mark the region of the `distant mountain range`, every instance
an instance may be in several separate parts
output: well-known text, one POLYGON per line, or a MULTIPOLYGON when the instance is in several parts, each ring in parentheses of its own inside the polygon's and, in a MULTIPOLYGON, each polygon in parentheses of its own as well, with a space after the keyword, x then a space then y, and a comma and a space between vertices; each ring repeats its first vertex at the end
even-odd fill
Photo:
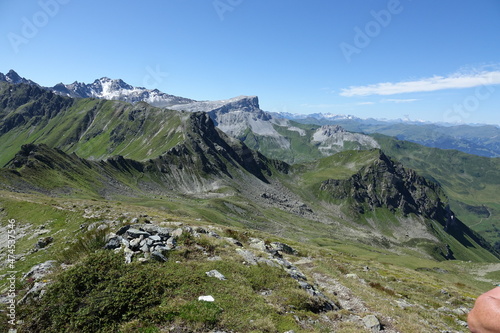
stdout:
MULTIPOLYGON (((464 125, 438 124, 397 120, 362 119, 351 115, 344 115, 315 113, 306 115, 281 112, 277 113, 262 111, 257 96, 240 96, 224 100, 210 101, 198 101, 164 93, 156 89, 152 90, 141 87, 134 87, 121 80, 104 77, 89 84, 77 82, 66 84, 60 83, 52 87, 43 87, 59 95, 77 98, 93 98, 124 101, 132 103, 145 102, 153 106, 192 112, 198 111, 207 112, 219 128, 232 137, 240 139, 253 148, 259 150, 265 154, 274 154, 278 157, 289 162, 300 162, 308 159, 308 157, 289 149, 294 143, 294 139, 298 134, 301 145, 310 147, 312 157, 324 156, 348 148, 375 148, 379 146, 362 134, 378 133, 440 149, 454 149, 481 156, 492 157, 500 157, 500 128, 492 125, 464 125), (341 126, 347 131, 327 130, 331 135, 327 138, 323 135, 319 135, 316 131, 325 132, 325 128, 302 126, 298 124, 325 126, 341 126), (314 139, 320 137, 328 141, 314 139)), ((34 82, 21 77, 11 69, 6 75, 0 73, 0 81, 38 85, 34 82)))
POLYGON ((332 124, 339 125, 350 131, 371 134, 377 133, 392 136, 398 139, 418 143, 430 147, 445 149, 454 149, 471 154, 489 157, 500 157, 500 127, 492 125, 459 125, 411 121, 393 120, 362 119, 352 116, 325 114, 295 115, 285 114, 279 114, 300 123, 308 124, 325 125, 332 124))

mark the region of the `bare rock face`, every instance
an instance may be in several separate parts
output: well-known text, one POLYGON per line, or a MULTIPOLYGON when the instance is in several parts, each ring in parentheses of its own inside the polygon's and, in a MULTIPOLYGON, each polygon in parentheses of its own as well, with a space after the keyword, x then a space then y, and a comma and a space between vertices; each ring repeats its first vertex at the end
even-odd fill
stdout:
POLYGON ((344 150, 348 147, 352 149, 380 148, 380 146, 375 139, 366 135, 358 133, 353 133, 346 131, 343 127, 336 125, 324 125, 317 129, 313 134, 311 138, 311 142, 316 145, 320 151, 324 156, 328 156, 344 150))

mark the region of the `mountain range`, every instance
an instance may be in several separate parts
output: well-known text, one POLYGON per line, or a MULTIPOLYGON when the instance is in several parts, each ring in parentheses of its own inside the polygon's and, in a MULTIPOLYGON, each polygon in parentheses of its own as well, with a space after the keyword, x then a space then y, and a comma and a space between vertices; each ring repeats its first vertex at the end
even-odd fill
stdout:
MULTIPOLYGON (((222 101, 195 101, 130 86, 119 80, 100 79, 89 85, 76 83, 55 89, 42 87, 11 72, 0 77, 0 216, 18 224, 17 259, 23 271, 56 255, 76 267, 55 276, 56 284, 48 290, 48 298, 35 299, 31 311, 29 305, 23 308, 26 325, 48 331, 65 327, 92 327, 78 319, 67 322, 56 313, 38 311, 30 318, 33 309, 54 308, 43 302, 55 302, 62 297, 57 289, 64 285, 75 292, 75 311, 82 311, 81 316, 95 323, 94 309, 108 310, 106 291, 120 296, 131 317, 115 316, 112 311, 104 317, 110 331, 116 330, 116 325, 133 325, 139 319, 159 323, 180 320, 178 330, 202 331, 208 327, 247 331, 277 331, 276 326, 305 331, 322 331, 311 323, 313 319, 331 328, 337 314, 346 327, 364 322, 352 316, 369 314, 363 307, 342 302, 344 312, 325 317, 321 314, 337 307, 332 301, 325 311, 324 298, 319 305, 316 290, 308 278, 284 258, 284 246, 272 251, 271 244, 284 239, 302 246, 300 261, 308 268, 309 278, 344 300, 350 299, 343 288, 326 274, 334 267, 344 284, 367 285, 391 304, 404 304, 403 308, 412 308, 411 301, 434 313, 437 321, 426 319, 426 314, 410 309, 425 327, 421 331, 462 326, 464 312, 439 314, 415 281, 400 274, 400 267, 411 268, 418 277, 430 276, 436 280, 446 270, 432 268, 446 261, 457 262, 454 272, 468 263, 498 263, 499 211, 500 159, 429 147, 379 134, 368 135, 349 131, 336 124, 304 124, 274 116, 260 109, 257 96, 244 96, 222 101), (128 254, 131 242, 146 244, 146 230, 159 227, 160 220, 180 228, 163 233, 176 235, 169 242, 181 246, 164 252, 196 273, 191 284, 176 283, 160 290, 181 289, 168 299, 171 304, 153 302, 148 311, 140 314, 129 309, 143 309, 144 297, 134 298, 136 290, 151 290, 136 281, 153 281, 146 269, 151 256, 135 262, 132 271, 142 277, 122 279, 126 269, 103 254, 95 253, 130 228, 143 239, 131 240, 122 251, 128 254), (273 306, 268 311, 276 314, 265 323, 239 323, 223 318, 225 310, 194 302, 187 290, 196 285, 206 286, 215 292, 226 287, 212 287, 204 272, 208 266, 229 272, 241 272, 256 289, 244 297, 273 306), (282 283, 290 275, 300 283, 300 300, 291 305, 276 287, 270 287, 272 275, 282 283), (251 271, 252 262, 264 262, 268 252, 292 273, 251 271), (106 280, 96 276, 92 261, 108 267, 123 289, 102 283, 106 280), (373 280, 363 282, 346 267, 357 267, 356 261, 377 259, 376 272, 365 266, 356 272, 373 280), (234 252, 243 255, 244 262, 236 260, 225 241, 239 248, 234 252), (203 228, 225 230, 226 238, 218 238, 203 228), (75 252, 89 253, 89 260, 75 261, 75 252), (180 221, 203 224, 206 228, 185 226, 180 221), (138 96, 156 99, 160 106, 152 105, 138 96), (313 263, 323 261, 333 266, 313 267, 313 263), (250 248, 259 249, 259 257, 251 256, 250 248), (350 258, 338 263, 333 254, 350 258), (81 241, 71 241, 73 235, 81 235, 81 241), (209 326, 195 327, 201 319, 209 326), (286 324, 275 318, 291 318, 286 324), (422 299, 412 298, 413 291, 422 299), (267 241, 256 240, 255 234, 267 241)), ((452 306, 471 303, 459 290, 470 282, 446 275, 446 279, 453 280, 456 299, 445 298, 452 306)), ((396 333, 399 321, 388 321, 374 326, 396 333)), ((234 292, 227 290, 222 298, 230 299, 234 292)), ((379 309, 387 318, 389 309, 379 309)), ((5 259, 7 254, 5 247, 0 255, 5 259)))
POLYGON ((339 125, 350 131, 371 134, 378 133, 394 137, 400 140, 411 141, 429 147, 444 149, 455 149, 466 153, 489 157, 500 157, 500 126, 476 124, 475 125, 420 122, 415 121, 389 120, 363 119, 352 116, 348 116, 327 114, 318 114, 302 115, 281 113, 277 113, 277 116, 281 116, 305 124, 328 125, 330 124, 339 125))
MULTIPOLYGON (((374 148, 378 145, 364 135, 376 133, 392 136, 398 139, 418 143, 428 147, 447 149, 454 149, 471 154, 489 157, 500 157, 500 127, 491 125, 463 125, 439 124, 405 121, 385 121, 373 119, 363 119, 350 115, 323 114, 319 113, 305 115, 299 114, 266 112, 260 109, 258 96, 240 96, 224 100, 212 101, 197 101, 187 98, 166 94, 156 89, 152 90, 141 87, 134 87, 121 80, 104 77, 89 84, 78 82, 68 84, 60 83, 48 89, 59 95, 77 98, 95 98, 111 100, 119 100, 132 103, 144 102, 157 107, 167 107, 174 110, 197 111, 208 112, 217 126, 229 135, 245 142, 251 147, 267 154, 271 154, 289 162, 298 162, 307 160, 307 156, 298 153, 301 146, 314 151, 314 158, 341 151, 346 148, 374 148), (318 128, 298 125, 341 126, 347 131, 327 131, 335 134, 328 137, 328 142, 317 141, 312 137, 325 137, 309 130, 318 128), (294 149, 289 148, 300 140, 294 149)), ((34 82, 21 77, 11 69, 6 75, 0 73, 0 80, 12 83, 24 83, 38 85, 34 82)))
MULTIPOLYGON (((100 171, 88 164, 89 169, 101 174, 108 174, 103 183, 93 184, 99 177, 85 177, 78 183, 63 180, 74 176, 62 176, 52 180, 51 191, 65 192, 73 188, 92 196, 97 195, 114 197, 119 193, 107 194, 109 182, 123 189, 130 187, 130 195, 137 191, 147 193, 146 189, 165 195, 173 192, 205 197, 243 197, 247 201, 261 203, 329 224, 339 224, 338 218, 328 217, 331 213, 317 202, 337 202, 335 210, 344 221, 351 221, 344 232, 349 235, 354 226, 367 216, 351 213, 367 209, 367 215, 387 208, 398 216, 393 227, 389 227, 385 219, 373 218, 386 226, 381 234, 370 231, 368 238, 389 236, 397 244, 403 240, 394 234, 401 223, 428 227, 425 220, 433 220, 417 202, 429 202, 427 198, 415 198, 413 192, 407 192, 406 197, 401 197, 401 188, 394 189, 398 198, 380 198, 393 194, 385 189, 396 186, 406 178, 411 180, 402 187, 418 187, 414 176, 381 173, 380 179, 389 180, 378 188, 368 183, 354 187, 361 191, 364 187, 374 194, 352 194, 346 197, 359 198, 355 209, 338 200, 339 196, 325 197, 323 183, 330 179, 342 179, 380 160, 388 161, 373 154, 380 147, 375 139, 367 136, 368 150, 362 148, 356 158, 362 162, 347 161, 335 168, 328 167, 328 178, 320 179, 313 175, 310 181, 307 172, 293 171, 308 168, 306 164, 291 165, 276 159, 270 160, 241 141, 226 134, 218 128, 209 113, 195 111, 197 103, 192 101, 193 110, 186 112, 157 108, 143 102, 132 104, 123 101, 96 99, 75 99, 58 95, 34 85, 18 84, 2 84, 0 88, 0 118, 0 144, 2 148, 1 164, 6 166, 3 183, 5 188, 43 189, 47 176, 41 175, 53 167, 76 163, 58 162, 59 159, 67 160, 66 154, 76 154, 79 158, 73 169, 79 170, 90 161, 105 161, 118 168, 117 173, 100 171), (120 169, 133 174, 138 171, 135 187, 130 185, 130 178, 124 182, 120 169), (295 184, 303 184, 302 190, 312 186, 304 193, 295 184), (342 171, 340 178, 335 177, 339 167, 342 171), (43 143, 47 148, 36 148, 43 143), (62 184, 56 190, 54 184, 62 184), (373 204, 374 200, 385 204, 373 204), (413 207, 408 212, 405 207, 413 207)), ((329 126, 311 129, 312 138, 318 142, 317 149, 325 156, 334 156, 325 145, 336 135, 352 135, 341 128, 329 126)), ((239 98, 214 110, 215 115, 225 116, 225 105, 231 105, 234 113, 255 114, 255 108, 247 110, 248 102, 257 98, 239 98)), ((426 189, 419 189, 417 193, 429 193, 430 198, 442 198, 433 204, 444 205, 448 200, 443 193, 425 182, 419 181, 426 189)), ((431 228, 423 238, 444 244, 431 228)), ((480 247, 492 248, 486 241, 471 236, 480 247)), ((470 234, 470 229, 460 223, 459 233, 470 234)), ((381 170, 403 168, 385 163, 381 170)), ((441 212, 439 223, 443 228, 448 223, 441 212)), ((356 227, 356 237, 368 232, 356 227)), ((465 253, 457 241, 455 253, 465 253)), ((64 166, 49 172, 65 173, 64 166)), ((313 174, 319 172, 313 168, 313 174)), ((69 174, 81 174, 74 171, 69 174)), ((291 146, 284 149, 295 149, 291 146)))
MULTIPOLYGON (((136 122, 122 124, 117 122, 115 108, 126 110, 131 107, 121 103, 120 99, 130 100, 134 96, 165 96, 160 105, 175 103, 167 109, 190 112, 206 112, 217 127, 231 137, 244 142, 246 146, 268 156, 293 164, 313 161, 345 150, 360 149, 381 149, 402 162, 406 167, 414 169, 441 185, 451 200, 450 204, 453 210, 460 211, 465 223, 479 232, 493 244, 500 246, 500 233, 495 226, 500 220, 494 187, 500 183, 497 158, 482 158, 467 154, 461 154, 451 149, 434 149, 419 145, 411 146, 407 141, 423 141, 448 142, 447 148, 459 146, 469 152, 474 146, 483 153, 490 148, 492 156, 496 154, 491 148, 498 144, 497 128, 493 126, 442 126, 427 124, 390 123, 373 120, 364 120, 351 116, 327 115, 316 114, 306 119, 285 114, 277 115, 261 110, 257 96, 242 96, 222 101, 195 101, 128 85, 121 80, 100 79, 91 84, 74 83, 65 86, 68 91, 73 91, 71 87, 82 87, 79 97, 73 102, 56 97, 62 95, 52 88, 43 88, 30 80, 22 78, 12 70, 5 75, 1 74, 0 79, 8 83, 23 83, 40 88, 34 95, 41 97, 42 90, 48 90, 56 94, 50 97, 52 103, 76 103, 75 109, 81 110, 73 116, 59 119, 65 124, 62 136, 56 131, 47 132, 45 127, 30 127, 28 136, 9 130, 13 123, 22 122, 33 123, 42 119, 38 105, 29 104, 5 118, 0 125, 0 142, 4 150, 0 157, 0 165, 7 163, 26 142, 49 141, 53 147, 64 147, 86 158, 100 159, 115 155, 141 160, 161 155, 181 139, 182 132, 180 125, 185 117, 169 111, 162 111, 142 102, 133 103, 135 109, 128 117, 136 122), (394 137, 421 138, 398 142, 375 133, 369 135, 360 133, 378 131, 394 137), (105 120, 108 125, 104 130, 95 125, 105 120), (116 100, 112 106, 104 100, 116 100), (447 173, 450 166, 455 171, 451 174, 447 173), (72 135, 67 134, 68 130, 74 131, 72 135), (97 100, 92 102, 84 97, 97 100), (107 98, 97 98, 98 94, 107 98), (318 124, 308 124, 313 120, 318 124), (111 140, 111 144, 101 139, 111 140)), ((4 96, 4 112, 18 107, 27 100, 25 96, 12 107, 7 104, 12 101, 13 96, 4 96)), ((47 106, 42 102, 36 102, 50 109, 52 105, 47 106)))

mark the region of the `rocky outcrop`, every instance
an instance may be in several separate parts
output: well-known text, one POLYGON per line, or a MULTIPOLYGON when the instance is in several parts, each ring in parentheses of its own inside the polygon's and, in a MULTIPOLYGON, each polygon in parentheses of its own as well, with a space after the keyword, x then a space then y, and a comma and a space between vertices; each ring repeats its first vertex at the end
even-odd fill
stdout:
POLYGON ((225 113, 237 110, 243 112, 251 112, 259 110, 259 102, 257 96, 240 96, 233 98, 224 100, 208 101, 191 101, 191 103, 185 103, 171 106, 170 108, 175 110, 193 112, 221 113, 225 113))
POLYGON ((353 133, 346 131, 343 127, 336 125, 324 125, 317 129, 313 134, 311 138, 311 142, 316 145, 317 145, 319 150, 323 155, 328 156, 347 149, 363 149, 380 148, 380 145, 372 137, 358 133, 353 133))
POLYGON ((330 179, 323 182, 320 187, 321 191, 327 192, 335 199, 347 199, 354 210, 361 214, 368 210, 384 207, 393 212, 397 211, 405 215, 413 214, 439 221, 445 225, 451 214, 443 200, 444 194, 438 185, 427 180, 412 170, 404 168, 402 164, 393 161, 381 151, 378 159, 349 178, 344 180, 330 179))
POLYGON ((320 186, 320 191, 325 192, 335 201, 348 206, 352 214, 362 215, 370 211, 374 211, 378 208, 385 208, 398 215, 408 217, 412 215, 421 219, 408 219, 404 228, 407 228, 406 236, 422 227, 411 223, 420 223, 429 237, 443 240, 436 244, 436 259, 455 259, 455 255, 450 245, 439 236, 429 219, 438 222, 442 229, 463 245, 473 247, 470 239, 496 256, 500 256, 487 241, 459 220, 449 206, 445 195, 439 184, 430 181, 419 175, 413 170, 404 168, 402 164, 392 160, 381 151, 377 159, 347 179, 329 179, 322 182, 320 186), (427 222, 422 221, 427 218, 427 222))

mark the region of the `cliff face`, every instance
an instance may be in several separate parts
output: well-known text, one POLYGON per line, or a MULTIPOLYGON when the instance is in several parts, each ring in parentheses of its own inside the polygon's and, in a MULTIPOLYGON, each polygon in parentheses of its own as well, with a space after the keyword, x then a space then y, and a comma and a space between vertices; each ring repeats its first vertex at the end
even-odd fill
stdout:
POLYGON ((430 182, 418 175, 412 170, 404 168, 401 163, 396 163, 387 157, 384 153, 380 152, 379 159, 364 168, 349 178, 344 180, 330 179, 323 182, 320 189, 328 192, 334 199, 348 199, 355 211, 363 213, 367 210, 384 207, 393 212, 397 211, 405 215, 414 214, 446 224, 449 213, 442 199, 444 195, 438 185, 430 182))

